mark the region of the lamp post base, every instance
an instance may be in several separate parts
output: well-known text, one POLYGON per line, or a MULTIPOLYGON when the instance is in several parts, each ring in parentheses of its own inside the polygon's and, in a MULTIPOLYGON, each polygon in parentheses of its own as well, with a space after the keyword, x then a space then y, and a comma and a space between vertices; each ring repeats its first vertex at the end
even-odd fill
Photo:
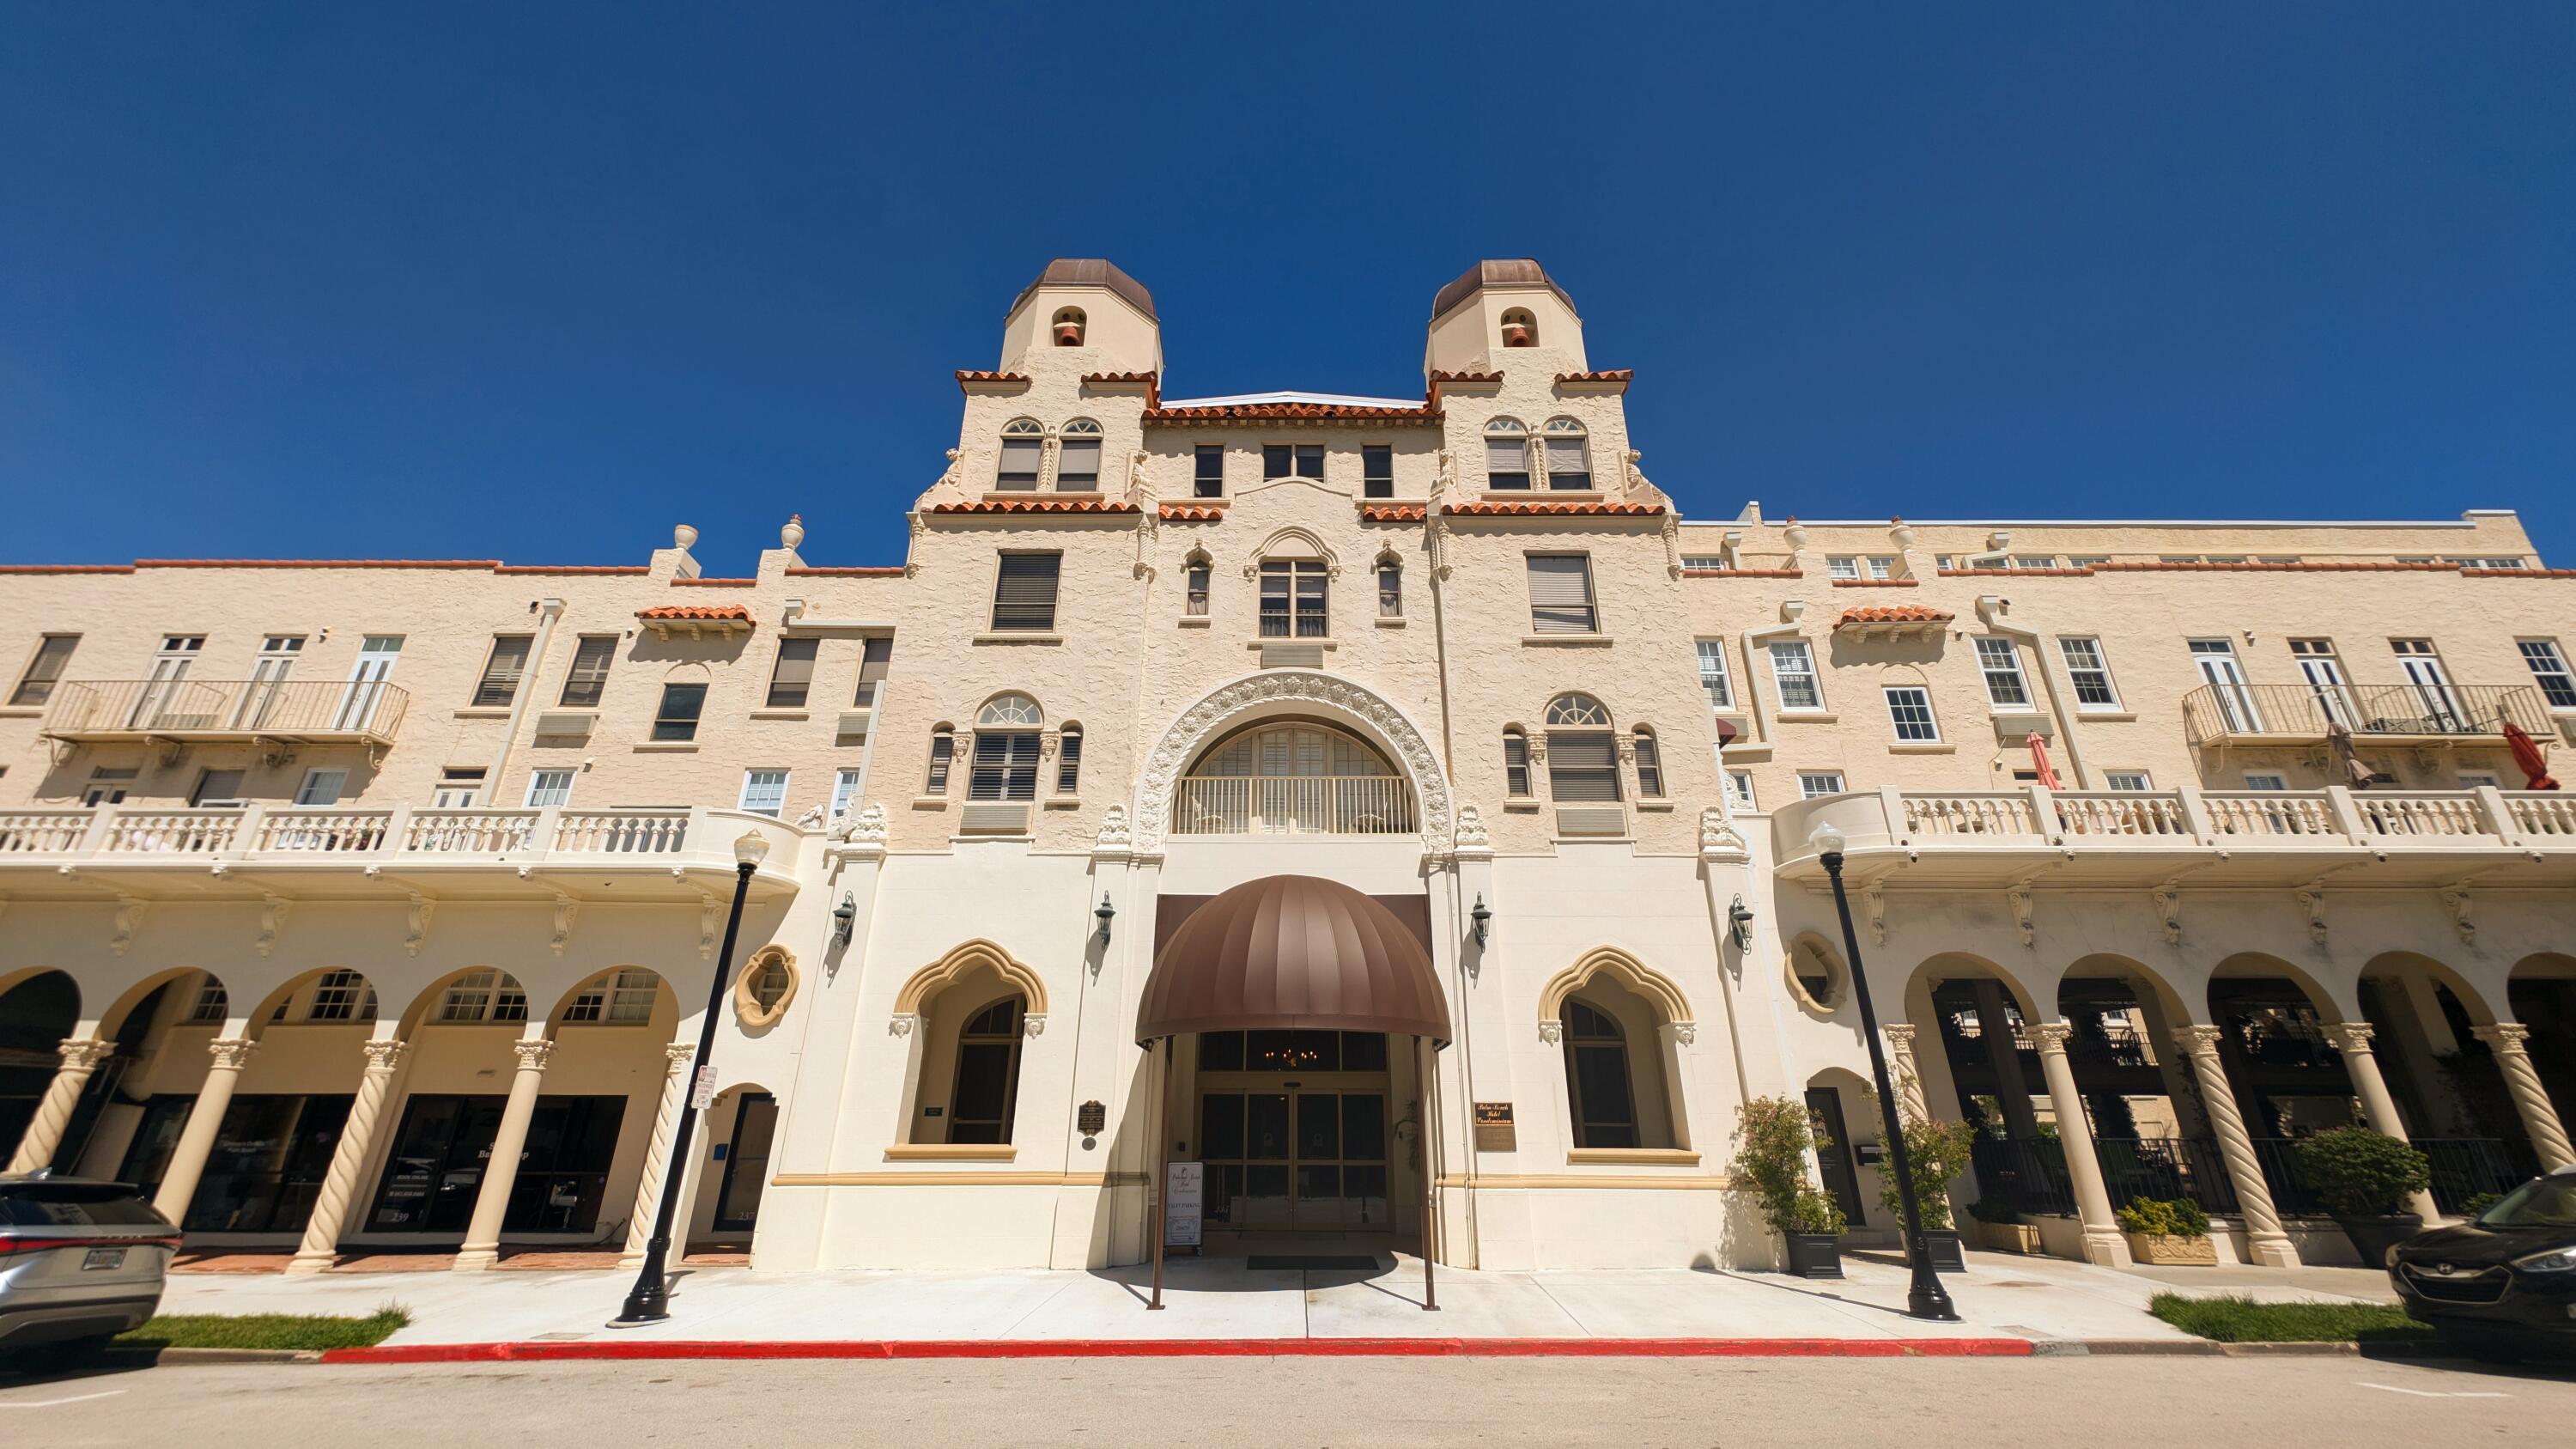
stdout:
POLYGON ((1929 1321, 1948 1322, 1961 1321, 1953 1303, 1928 1260, 1928 1249, 1918 1241, 1910 1252, 1912 1279, 1908 1296, 1908 1312, 1910 1316, 1929 1321))

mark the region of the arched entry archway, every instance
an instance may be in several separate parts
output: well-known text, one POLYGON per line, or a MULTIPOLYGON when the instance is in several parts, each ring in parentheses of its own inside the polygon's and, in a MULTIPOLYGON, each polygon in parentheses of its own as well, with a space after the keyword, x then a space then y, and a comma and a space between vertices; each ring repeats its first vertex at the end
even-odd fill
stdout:
POLYGON ((1436 1248, 1433 1058, 1452 1035, 1447 1002, 1425 942, 1383 905, 1346 885, 1285 874, 1248 882, 1204 901, 1165 938, 1140 997, 1135 1040, 1158 1058, 1153 1307, 1160 1308, 1170 1205, 1174 1044, 1182 1037, 1235 1046, 1246 1070, 1257 1053, 1284 1053, 1277 1090, 1211 1094, 1199 1103, 1201 1162, 1219 1169, 1218 1191, 1240 1190, 1244 1210, 1275 1192, 1292 1213, 1299 1202, 1333 1203, 1346 1212, 1356 1186, 1364 1212, 1372 1173, 1383 1209, 1394 1166, 1388 1088, 1301 1090, 1306 1077, 1328 1071, 1346 1078, 1350 1052, 1375 1050, 1374 1066, 1385 1072, 1397 1040, 1411 1049, 1421 1211, 1419 1223, 1426 1310, 1437 1309, 1432 1261, 1436 1248), (1227 1099, 1237 1106, 1233 1161, 1217 1162, 1227 1099))
POLYGON ((1453 828, 1453 795, 1428 736, 1398 705, 1364 686, 1317 671, 1275 668, 1239 679, 1205 695, 1174 718, 1147 754, 1139 774, 1133 819, 1138 850, 1159 850, 1171 829, 1178 783, 1207 745, 1260 717, 1301 714, 1322 718, 1359 736, 1401 772, 1410 787, 1424 838, 1447 843, 1453 828))

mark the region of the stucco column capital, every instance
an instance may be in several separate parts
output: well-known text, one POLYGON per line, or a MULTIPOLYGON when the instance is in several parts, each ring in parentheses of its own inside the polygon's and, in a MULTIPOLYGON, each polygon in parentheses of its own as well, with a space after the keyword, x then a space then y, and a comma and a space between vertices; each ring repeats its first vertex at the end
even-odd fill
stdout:
POLYGON ((2023 1031, 2034 1043, 2042 1057, 2064 1055, 2066 1042, 2070 1039, 2074 1029, 2071 1023, 2062 1022, 2024 1023, 2023 1031))
POLYGON ((683 1076, 694 1056, 696 1048, 694 1043, 672 1043, 663 1048, 666 1059, 666 1076, 683 1076))
POLYGON ((207 1047, 213 1071, 239 1072, 257 1047, 258 1043, 247 1038, 218 1038, 208 1042, 207 1047))
POLYGON ((1890 1042, 1905 1050, 1910 1050, 1918 1031, 1916 1024, 1909 1022, 1895 1022, 1886 1024, 1882 1028, 1890 1042))
POLYGON ((2368 1022, 2340 1022, 2324 1024, 2321 1031, 2340 1054, 2348 1055, 2367 1055, 2372 1052, 2371 1041, 2376 1032, 2368 1022))
POLYGON ((400 1040, 374 1039, 362 1043, 361 1048, 367 1059, 365 1071, 371 1074, 388 1075, 398 1068, 408 1051, 408 1044, 400 1040))
POLYGON ((548 1067, 557 1043, 549 1039, 534 1039, 513 1042, 513 1049, 519 1059, 519 1070, 525 1072, 544 1072, 548 1067))
POLYGON ((2224 1036, 2224 1028, 2211 1024, 2187 1024, 2172 1029, 2171 1036, 2176 1045, 2192 1056, 2215 1055, 2224 1036))
POLYGON ((2488 1043, 2500 1053, 2523 1054, 2526 1050, 2526 1044, 2531 1034, 2529 1026, 2518 1023, 2496 1023, 2474 1027, 2473 1034, 2478 1040, 2488 1043))
POLYGON ((96 1039, 67 1039, 58 1044, 56 1050, 66 1071, 90 1072, 115 1053, 115 1042, 96 1039))

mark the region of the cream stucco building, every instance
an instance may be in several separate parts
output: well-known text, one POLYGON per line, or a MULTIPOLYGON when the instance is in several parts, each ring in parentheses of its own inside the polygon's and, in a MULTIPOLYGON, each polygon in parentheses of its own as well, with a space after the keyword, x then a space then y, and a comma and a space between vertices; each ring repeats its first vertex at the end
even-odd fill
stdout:
POLYGON ((2135 1196, 2197 1196, 2249 1262, 2334 1259, 2285 1143, 2352 1119, 2417 1139, 2439 1166, 2430 1212, 2569 1156, 2576 1070, 2576 803, 2526 786, 2505 726, 2555 746, 2576 721, 2576 574, 2544 569, 2511 513, 2370 523, 1684 520, 1627 432, 1628 371, 1594 366, 1573 301, 1532 262, 1483 262, 1435 298, 1419 397, 1167 397, 1152 297, 1105 261, 1056 261, 1010 305, 996 367, 962 372, 959 441, 915 504, 899 564, 809 564, 795 522, 742 578, 702 573, 693 528, 631 568, 464 561, 163 561, 0 568, 0 1133, 17 1162, 136 1178, 205 1245, 293 1249, 304 1272, 347 1252, 432 1247, 487 1268, 505 1246, 641 1243, 685 1094, 744 835, 762 841, 714 1055, 715 1100, 683 1171, 691 1242, 748 1242, 756 1267, 1098 1266, 1146 1257, 1156 1157, 1204 1163, 1211 1248, 1306 1232, 1414 1249, 1429 1196, 1440 1260, 1488 1267, 1764 1264, 1776 1248, 1726 1175, 1735 1108, 1750 1095, 1801 1095, 1841 1143, 1818 1166, 1867 1236, 1887 1236, 1851 969, 1810 837, 1844 831, 1862 955, 1912 1111, 1979 1124, 1978 1166, 1956 1197, 2014 1209, 2050 1252, 2116 1261, 2113 1208, 2135 1196), (1339 960, 1350 998, 1288 1003, 1265 973, 1288 957, 1339 960), (1420 1050, 1373 994, 1394 978, 1441 1014, 1420 1050), (1190 990, 1233 1005, 1186 1031, 1152 1016, 1190 990))

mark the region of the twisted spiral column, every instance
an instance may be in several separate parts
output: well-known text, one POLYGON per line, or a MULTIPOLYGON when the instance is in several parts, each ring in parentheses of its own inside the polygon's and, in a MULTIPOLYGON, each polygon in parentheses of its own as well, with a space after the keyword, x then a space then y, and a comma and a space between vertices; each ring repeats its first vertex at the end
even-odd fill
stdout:
POLYGON ((2524 1122, 2527 1133, 2545 1172, 2576 1163, 2576 1152, 2526 1049, 2530 1028, 2520 1023, 2500 1023, 2473 1028, 2475 1037, 2489 1044, 2524 1122))
POLYGON ((296 1276, 323 1272, 335 1264, 342 1227, 394 1077, 408 1048, 402 1041, 378 1039, 362 1043, 367 1064, 296 1253, 285 1271, 296 1276))
POLYGON ((2216 1025, 2194 1024, 2175 1028, 2171 1037, 2188 1059, 2246 1227, 2252 1256, 2262 1266, 2299 1267, 2300 1259, 2284 1228, 2239 1107, 2227 1078, 2219 1049, 2224 1029, 2216 1025))
POLYGON ((1914 1050, 1917 1027, 1909 1021, 1886 1024, 1883 1028, 1888 1043, 1891 1069, 1895 1077, 1900 1107, 1907 1122, 1924 1123, 1931 1120, 1924 1088, 1918 1071, 1914 1050))
MULTIPOLYGON (((695 1051, 694 1043, 675 1043, 665 1047, 666 1074, 641 1176, 620 1262, 622 1267, 639 1267, 643 1263, 659 1205, 672 1142, 690 1079, 689 1067, 695 1051)), ((685 1223, 677 1229, 685 1235, 685 1223)))
POLYGON ((114 1042, 94 1039, 66 1039, 56 1049, 62 1063, 46 1089, 10 1163, 10 1172, 30 1172, 48 1165, 58 1149, 81 1094, 99 1064, 114 1054, 114 1042))

